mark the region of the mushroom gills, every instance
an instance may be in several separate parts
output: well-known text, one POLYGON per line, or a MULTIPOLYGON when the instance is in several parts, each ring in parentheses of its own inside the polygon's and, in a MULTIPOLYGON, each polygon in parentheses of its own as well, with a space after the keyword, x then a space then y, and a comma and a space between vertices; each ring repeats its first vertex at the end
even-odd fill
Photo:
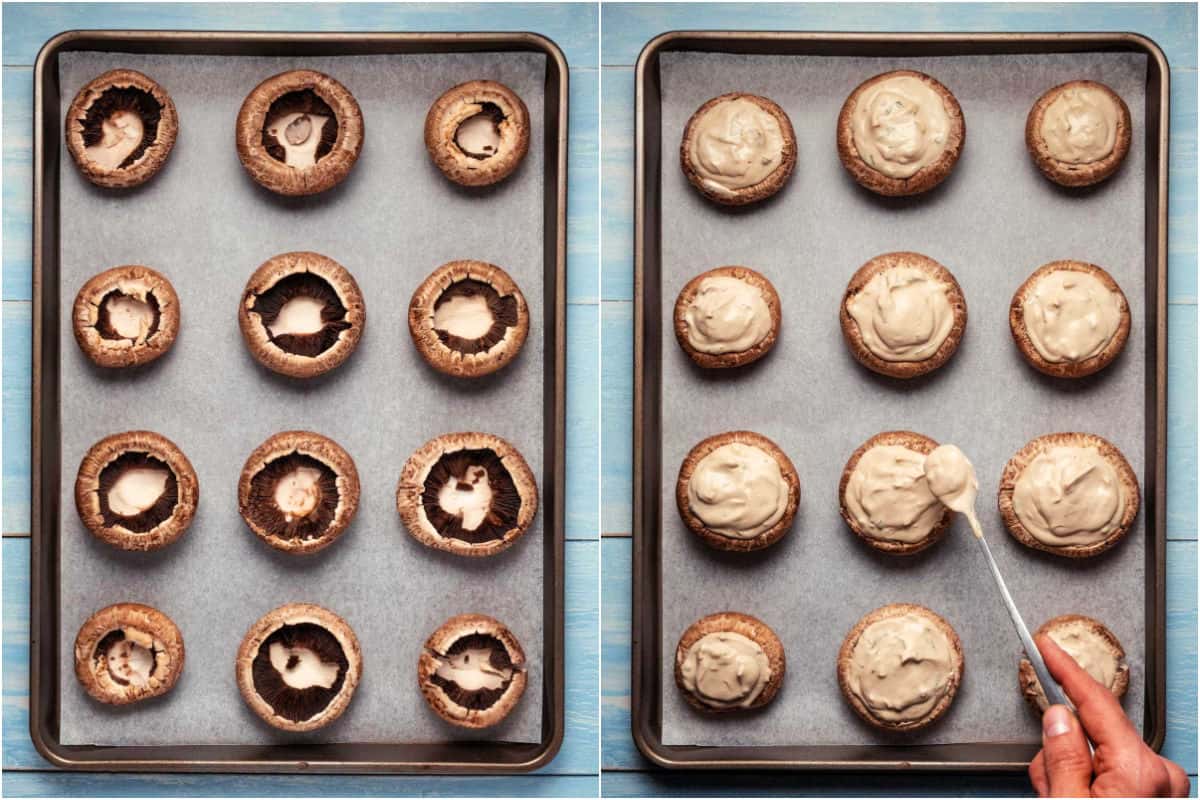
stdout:
POLYGON ((337 138, 338 126, 336 115, 330 106, 312 90, 306 89, 285 94, 272 103, 266 115, 262 135, 263 146, 271 157, 291 167, 299 169, 311 168, 332 150, 337 138))
POLYGON ((293 625, 283 625, 262 642, 252 665, 253 688, 276 715, 294 722, 302 722, 316 716, 326 709, 341 691, 349 664, 340 642, 331 632, 314 623, 303 622, 293 625))
POLYGON ((501 641, 489 634, 473 633, 456 640, 445 653, 431 653, 438 662, 437 670, 429 677, 430 682, 441 688, 452 702, 466 710, 483 711, 493 706, 505 693, 517 668, 512 662, 507 650, 501 641))
POLYGON ((127 168, 141 158, 145 151, 156 140, 162 107, 151 94, 135 87, 114 87, 107 88, 89 107, 81 121, 85 156, 92 162, 107 170, 127 168))
POLYGON ((454 136, 455 142, 464 155, 477 160, 485 160, 495 155, 499 150, 501 142, 500 126, 506 117, 500 107, 492 103, 485 102, 479 104, 479 112, 466 118, 457 128, 454 136))
POLYGON ((336 516, 339 499, 336 473, 326 464, 307 454, 292 452, 270 461, 251 478, 248 514, 259 528, 278 538, 308 540, 322 537, 336 516))
POLYGON ((156 296, 146 287, 137 285, 117 288, 107 293, 100 301, 98 318, 95 327, 102 338, 110 340, 132 340, 135 344, 145 342, 159 330, 160 309, 156 296))
POLYGON ((521 506, 521 497, 502 459, 489 449, 455 451, 443 454, 429 471, 423 486, 422 503, 426 518, 439 535, 473 544, 480 544, 502 539, 516 528, 521 506))
POLYGON ((132 629, 118 629, 106 635, 96 646, 95 655, 97 669, 108 673, 110 678, 119 685, 140 687, 148 684, 157 664, 157 654, 152 637, 132 629))
POLYGON ((303 357, 316 357, 336 344, 342 332, 349 329, 352 325, 346 320, 347 310, 332 286, 319 276, 309 272, 299 272, 282 278, 268 289, 255 297, 251 311, 258 314, 270 340, 283 351, 303 357))
POLYGON ((100 473, 97 488, 102 518, 106 526, 119 526, 134 533, 147 533, 171 517, 178 500, 178 484, 175 474, 166 463, 144 452, 129 451, 122 454, 105 466, 100 473))
POLYGON ((469 278, 451 284, 438 298, 433 307, 433 328, 442 343, 451 349, 467 354, 487 352, 504 339, 508 329, 517 325, 518 319, 517 302, 514 295, 502 296, 488 283, 469 278), (491 324, 484 328, 484 322, 489 319, 491 324))

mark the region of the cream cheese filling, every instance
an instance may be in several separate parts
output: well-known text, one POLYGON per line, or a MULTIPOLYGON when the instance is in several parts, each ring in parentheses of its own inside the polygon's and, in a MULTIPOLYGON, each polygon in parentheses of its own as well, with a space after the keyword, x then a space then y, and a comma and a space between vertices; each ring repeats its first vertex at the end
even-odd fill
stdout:
POLYGON ((144 686, 148 683, 155 664, 155 660, 151 641, 139 642, 131 638, 131 631, 125 631, 125 638, 110 646, 105 655, 106 667, 111 677, 118 683, 136 686, 144 686))
POLYGON ((962 450, 953 444, 946 444, 936 447, 925 459, 924 472, 930 490, 941 503, 951 510, 965 515, 976 538, 983 538, 982 530, 975 512, 975 504, 978 492, 978 480, 973 465, 966 457, 962 450))
POLYGON ((926 360, 935 354, 949 335, 954 323, 954 313, 949 300, 949 285, 914 267, 899 266, 876 273, 848 303, 848 311, 857 324, 864 344, 871 353, 883 360, 891 362, 914 362, 926 360))
POLYGON ((136 516, 153 507, 165 491, 168 473, 165 469, 149 467, 130 469, 119 475, 107 495, 108 506, 115 513, 124 517, 136 516))
POLYGON ((481 113, 470 117, 463 121, 456 130, 455 140, 460 149, 470 155, 478 157, 490 157, 498 152, 501 140, 499 129, 491 114, 481 113))
POLYGON ((718 632, 705 635, 688 649, 680 668, 685 689, 706 705, 716 708, 748 707, 756 700, 772 676, 768 658, 758 643, 736 632, 718 632))
POLYGON ((325 324, 322 315, 325 305, 324 301, 305 295, 299 295, 287 301, 280 310, 274 322, 267 327, 273 337, 285 335, 306 335, 316 333, 322 330, 325 324))
POLYGON ((448 514, 461 518, 461 526, 468 531, 474 531, 484 522, 491 508, 492 496, 487 470, 480 466, 470 466, 462 479, 451 478, 441 488, 438 495, 438 505, 448 514))
POLYGON ((456 684, 465 691, 494 690, 502 688, 512 677, 513 669, 499 669, 493 666, 490 661, 492 650, 485 648, 468 648, 462 652, 452 655, 443 656, 436 671, 437 676, 456 684))
POLYGON ((326 115, 311 114, 304 112, 293 112, 275 117, 268 122, 268 132, 284 150, 285 155, 284 164, 296 168, 307 168, 316 165, 316 152, 321 142, 323 127, 330 118, 326 115))
POLYGON ((1012 497, 1013 507, 1024 528, 1037 540, 1050 546, 1089 545, 1106 539, 1120 528, 1126 505, 1125 491, 1115 468, 1094 446, 1057 446, 1040 453, 1022 472, 1016 482, 1012 497))
POLYGON ((731 276, 719 275, 704 278, 684 313, 688 342, 697 351, 712 354, 745 352, 767 338, 772 326, 771 312, 760 289, 745 281, 731 276))
POLYGON ((850 515, 864 532, 876 539, 906 543, 914 543, 926 538, 940 520, 943 512, 940 504, 929 488, 925 474, 925 455, 900 445, 878 445, 866 451, 859 459, 847 483, 844 499, 850 515))
POLYGON ((902 722, 918 720, 929 714, 949 691, 954 670, 954 662, 951 643, 943 631, 922 615, 911 613, 875 621, 863 631, 852 651, 848 679, 848 688, 876 718, 890 722, 902 722))
POLYGON ((337 679, 340 668, 338 664, 325 662, 311 649, 303 647, 289 647, 280 642, 272 642, 269 647, 269 658, 271 664, 286 685, 295 689, 306 689, 314 687, 331 688, 337 679))
POLYGON ((1120 665, 1109 644, 1086 623, 1079 621, 1054 626, 1048 635, 1055 643, 1065 651, 1090 675, 1098 682, 1111 690, 1114 685, 1117 673, 1120 665))
POLYGON ((492 327, 494 320, 485 297, 477 295, 455 295, 438 305, 434 312, 433 327, 450 335, 469 340, 475 340, 485 335, 492 327))
POLYGON ((132 111, 123 110, 115 112, 102 122, 102 139, 96 144, 85 148, 85 156, 92 162, 105 169, 116 169, 136 150, 144 135, 144 124, 140 116, 132 111))
POLYGON ((893 178, 908 178, 940 158, 948 142, 950 120, 942 96, 922 80, 907 74, 883 80, 869 87, 859 96, 852 114, 853 141, 861 159, 876 171, 893 178))
POLYGON ((1026 294, 1023 300, 1025 326, 1031 342, 1041 357, 1051 363, 1078 362, 1095 356, 1104 350, 1116 334, 1122 319, 1119 296, 1092 274, 1071 270, 1055 270, 1043 276, 1026 294))
POLYGON ((714 191, 728 193, 761 183, 783 163, 784 135, 778 120, 770 113, 746 98, 735 98, 722 101, 709 108, 694 124, 689 156, 690 162, 705 186, 714 191))
POLYGON ((690 478, 687 490, 690 510, 711 530, 729 538, 749 540, 777 525, 788 507, 789 489, 777 460, 770 454, 754 446, 735 442, 722 445, 698 461, 690 478))
POLYGON ((1102 160, 1111 154, 1115 146, 1120 110, 1108 93, 1092 87, 1076 87, 1063 90, 1044 110, 1040 133, 1050 156, 1059 161, 1074 164, 1088 164, 1102 160))
POLYGON ((283 514, 287 523, 309 516, 316 507, 321 495, 319 485, 321 471, 312 467, 299 467, 281 478, 276 485, 274 496, 275 504, 283 514))

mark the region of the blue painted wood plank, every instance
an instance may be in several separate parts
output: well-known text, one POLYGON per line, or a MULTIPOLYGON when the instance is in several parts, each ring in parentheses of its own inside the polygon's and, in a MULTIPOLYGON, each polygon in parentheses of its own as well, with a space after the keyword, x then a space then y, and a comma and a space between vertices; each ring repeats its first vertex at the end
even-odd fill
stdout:
POLYGON ((7 797, 73 796, 78 797, 183 797, 202 796, 259 797, 297 797, 326 795, 372 797, 416 796, 425 797, 493 796, 596 797, 598 790, 598 776, 554 776, 541 774, 498 777, 476 776, 335 776, 205 775, 97 775, 55 772, 5 772, 3 789, 7 797))
POLYGON ((568 244, 569 252, 568 301, 575 303, 597 303, 600 297, 598 204, 600 189, 600 150, 599 97, 600 75, 598 68, 571 69, 569 138, 568 199, 568 244))
POLYGON ((141 4, 113 3, 5 3, 3 11, 3 48, 5 65, 32 65, 42 44, 61 31, 75 29, 215 30, 412 32, 421 31, 535 31, 555 40, 572 66, 593 66, 597 63, 596 8, 592 4, 488 3, 317 3, 295 4, 265 3, 161 3, 141 4))
POLYGON ((595 540, 600 534, 600 492, 599 469, 600 418, 599 405, 600 367, 600 317, 598 305, 569 305, 567 315, 567 386, 566 463, 567 473, 566 534, 568 539, 595 540))
POLYGON ((631 302, 606 302, 601 304, 601 319, 604 359, 602 366, 601 399, 602 440, 601 445, 601 473, 602 493, 601 524, 603 533, 630 533, 632 528, 632 440, 633 362, 633 311, 631 302))
POLYGON ((3 505, 2 522, 4 532, 28 533, 30 526, 30 451, 31 357, 32 333, 31 305, 26 302, 4 302, 2 309, 3 357, 2 369, 3 425, 2 471, 3 485, 0 489, 0 501, 3 505))
MULTIPOLYGON (((605 600, 602 611, 602 768, 606 770, 655 769, 638 753, 630 734, 631 587, 632 541, 628 538, 607 538, 602 540, 602 567, 604 576, 605 600)), ((1167 685, 1168 731, 1163 753, 1194 775, 1197 769, 1197 543, 1193 541, 1174 541, 1167 544, 1167 685)), ((859 784, 856 779, 842 779, 846 792, 854 795, 876 793, 870 784, 859 784)), ((931 780, 926 784, 910 787, 908 791, 920 795, 938 791, 936 781, 931 780)), ((693 788, 702 785, 705 794, 719 791, 700 778, 693 788)), ((682 790, 686 783, 676 785, 676 791, 682 790)))
POLYGON ((1169 281, 1168 297, 1170 301, 1197 303, 1197 209, 1196 198, 1197 176, 1197 73, 1194 68, 1172 70, 1169 186, 1169 230, 1168 247, 1169 281))
POLYGON ((1168 310, 1167 465, 1167 536, 1172 539, 1197 539, 1197 412, 1198 408, 1197 385, 1197 307, 1193 305, 1169 305, 1168 310))
POLYGON ((954 775, 925 776, 919 775, 850 775, 834 773, 766 773, 740 772, 690 773, 657 770, 650 772, 628 771, 605 771, 600 779, 603 797, 693 797, 699 795, 707 797, 783 797, 806 796, 854 797, 869 796, 892 797, 912 796, 931 797, 1003 797, 1034 796, 1027 779, 1020 775, 974 776, 954 775))
POLYGON ((635 120, 634 70, 630 68, 611 67, 603 70, 602 95, 602 138, 604 145, 602 157, 603 239, 601 268, 603 300, 633 300, 633 289, 635 120))
MULTIPOLYGON (((538 774, 585 775, 598 772, 598 697, 599 643, 596 623, 599 612, 599 543, 595 541, 568 542, 565 553, 566 571, 565 580, 566 736, 558 756, 538 774)), ((35 750, 28 735, 29 579, 30 544, 28 538, 5 538, 3 546, 3 769, 45 769, 51 767, 35 750)), ((504 795, 524 794, 523 784, 506 784, 504 779, 490 788, 477 790, 504 795)), ((432 790, 456 793, 442 788, 439 779, 428 779, 432 790)), ((273 784, 265 783, 256 794, 274 794, 273 784)), ((311 783, 309 791, 294 790, 302 794, 318 794, 311 783)), ((107 783, 97 787, 97 792, 108 792, 107 783)), ((387 793, 383 788, 363 791, 387 793)), ((198 788, 194 782, 185 785, 198 788)))
POLYGON ((644 44, 656 33, 674 30, 815 30, 860 31, 880 30, 931 31, 1136 31, 1155 39, 1174 67, 1196 66, 1196 8, 1194 4, 1090 3, 906 3, 901 10, 888 3, 820 4, 784 3, 767 5, 750 14, 736 3, 688 4, 663 4, 605 3, 603 9, 602 65, 633 65, 644 44))
POLYGON ((3 243, 2 248, 3 260, 2 295, 4 300, 29 300, 32 295, 32 80, 32 70, 28 68, 3 68, 3 243))

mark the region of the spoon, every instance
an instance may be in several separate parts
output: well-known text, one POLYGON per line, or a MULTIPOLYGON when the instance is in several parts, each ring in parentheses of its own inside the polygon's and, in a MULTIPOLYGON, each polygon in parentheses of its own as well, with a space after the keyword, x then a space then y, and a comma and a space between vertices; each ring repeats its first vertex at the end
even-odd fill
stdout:
POLYGON ((946 507, 965 516, 982 549, 1023 647, 1050 704, 1062 704, 1074 712, 1075 708, 1061 687, 1051 676, 1043 658, 1017 608, 992 555, 975 512, 975 503, 978 491, 978 481, 972 464, 956 445, 940 445, 925 458, 924 472, 930 491, 946 507))

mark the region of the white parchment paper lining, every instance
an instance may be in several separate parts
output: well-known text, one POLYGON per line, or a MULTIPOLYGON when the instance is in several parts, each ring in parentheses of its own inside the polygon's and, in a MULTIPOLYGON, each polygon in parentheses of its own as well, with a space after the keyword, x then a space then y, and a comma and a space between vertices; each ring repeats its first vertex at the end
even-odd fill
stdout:
POLYGON ((426 742, 467 737, 536 743, 542 737, 543 513, 519 543, 495 558, 466 559, 428 549, 406 534, 393 502, 400 469, 413 450, 441 432, 478 430, 496 433, 520 448, 543 488, 543 133, 544 55, 516 53, 284 58, 138 55, 81 52, 60 55, 63 115, 78 88, 108 68, 131 67, 152 76, 172 94, 181 121, 177 144, 162 172, 140 189, 121 193, 92 188, 61 149, 62 379, 61 737, 64 744, 159 745, 284 742, 426 742), (359 162, 341 186, 311 198, 284 199, 259 187, 244 173, 234 146, 235 116, 246 94, 269 75, 303 66, 332 74, 356 96, 364 115, 365 143, 359 162), (234 664, 241 637, 257 618, 283 603, 302 601, 322 604, 345 618, 359 637, 364 659, 363 679, 344 717, 324 730, 298 736, 269 729, 244 705, 235 683, 234 664), (273 254, 312 249, 336 259, 354 275, 365 297, 368 324, 356 352, 338 369, 309 383, 289 380, 259 367, 246 350, 235 319, 240 293, 253 270, 273 254), (125 554, 95 540, 78 521, 72 495, 76 469, 86 449, 106 434, 137 428, 156 430, 178 443, 200 477, 200 506, 184 538, 157 554, 125 554), (237 514, 236 485, 245 457, 272 433, 295 428, 316 430, 337 440, 356 461, 362 492, 360 510, 342 540, 313 557, 277 553, 256 539, 237 514), (412 345, 405 318, 412 291, 437 265, 463 257, 499 263, 515 278, 531 307, 531 331, 519 359, 491 378, 468 383, 444 378, 427 366, 412 345), (447 725, 426 706, 416 680, 416 662, 425 638, 449 617, 466 612, 488 613, 511 627, 529 657, 530 681, 516 710, 500 726, 475 734, 447 725), (85 279, 110 266, 133 263, 151 265, 171 279, 181 299, 182 327, 172 351, 157 363, 131 373, 96 370, 73 343, 69 306, 85 279), (115 710, 89 699, 73 677, 73 640, 81 624, 96 609, 125 600, 159 607, 179 625, 186 643, 186 668, 169 696, 115 710), (530 152, 516 174, 490 190, 462 190, 438 173, 424 148, 423 125, 428 106, 447 88, 475 77, 500 80, 519 94, 530 109, 530 152))
POLYGON ((862 724, 841 698, 834 671, 841 639, 864 613, 890 602, 921 602, 946 618, 961 636, 966 662, 963 684, 947 717, 911 743, 1037 742, 1040 728, 1018 692, 1016 670, 1021 648, 978 547, 960 520, 942 543, 913 558, 884 557, 854 538, 838 515, 837 486, 847 458, 866 438, 887 429, 911 429, 962 447, 977 466, 981 486, 980 517, 1000 568, 1030 628, 1060 613, 1084 613, 1104 621, 1125 646, 1133 676, 1123 706, 1141 729, 1144 691, 1144 513, 1125 542, 1104 557, 1072 562, 1026 549, 1005 532, 994 502, 1003 465, 1027 440, 1047 432, 1092 431, 1118 444, 1140 477, 1144 474, 1144 179, 1145 57, 1127 54, 905 58, 794 57, 664 52, 662 59, 663 115, 663 335, 663 740, 671 745, 895 744, 862 724), (931 194, 907 199, 884 199, 857 187, 838 161, 834 131, 841 104, 858 83, 879 72, 901 68, 924 70, 952 89, 961 104, 968 129, 963 155, 948 181, 931 194), (907 382, 878 377, 855 363, 841 337, 837 308, 851 274, 873 255, 894 250, 921 251, 949 267, 963 287, 970 313, 963 344, 948 365, 925 379, 907 382), (802 499, 794 527, 780 544, 751 556, 725 555, 706 546, 680 522, 673 496, 678 467, 689 449, 705 436, 736 428, 756 430, 778 442, 801 474, 802 499), (1123 288, 1133 313, 1131 336, 1120 361, 1093 378, 1070 382, 1047 379, 1026 365, 1010 338, 1006 312, 1013 292, 1036 267, 1066 257, 1104 265, 1123 288), (724 210, 692 190, 678 166, 678 146, 686 120, 707 99, 730 90, 770 96, 790 115, 799 146, 798 167, 780 196, 740 212, 724 210), (671 674, 676 643, 686 627, 702 615, 732 609, 758 616, 776 631, 785 646, 788 673, 780 694, 767 709, 747 716, 703 717, 684 703, 671 674), (1093 190, 1065 191, 1042 178, 1024 148, 1024 123, 1033 101, 1049 87, 1078 77, 1104 81, 1126 100, 1134 121, 1134 144, 1120 173, 1093 190), (730 263, 752 266, 773 281, 783 301, 782 333, 772 355, 745 370, 702 372, 678 348, 669 325, 676 296, 687 280, 703 270, 730 263))

